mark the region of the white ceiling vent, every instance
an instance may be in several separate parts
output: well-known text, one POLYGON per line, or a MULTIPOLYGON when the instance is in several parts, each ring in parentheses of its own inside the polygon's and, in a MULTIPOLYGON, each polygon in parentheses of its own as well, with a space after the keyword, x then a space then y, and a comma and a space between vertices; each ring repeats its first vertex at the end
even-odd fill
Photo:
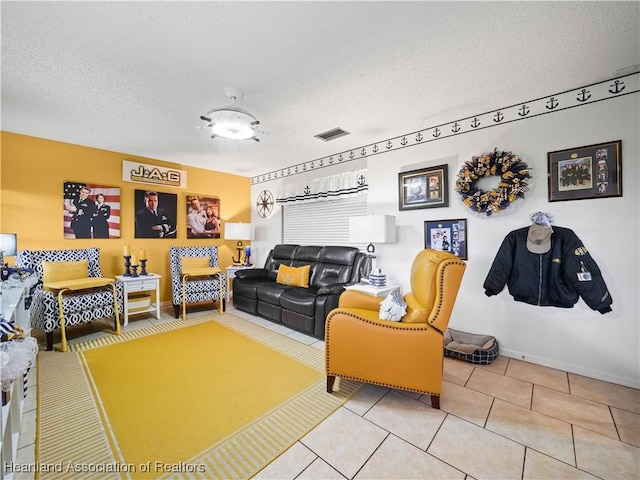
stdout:
POLYGON ((315 135, 315 137, 320 139, 326 142, 350 134, 350 133, 338 127, 319 134, 315 135))

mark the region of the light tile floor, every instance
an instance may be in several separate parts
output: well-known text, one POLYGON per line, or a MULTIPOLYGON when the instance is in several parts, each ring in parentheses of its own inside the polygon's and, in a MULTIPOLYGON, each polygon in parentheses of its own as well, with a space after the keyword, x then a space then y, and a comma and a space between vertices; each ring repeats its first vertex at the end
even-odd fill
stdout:
MULTIPOLYGON (((264 479, 524 479, 640 479, 640 390, 633 389, 505 357, 498 357, 490 366, 478 366, 449 358, 445 359, 443 395, 440 410, 431 409, 429 396, 365 384, 354 397, 254 477, 264 479)), ((17 462, 27 464, 35 462, 36 374, 33 368, 29 377, 17 462)), ((323 350, 324 342, 273 323, 241 312, 228 305, 228 312, 323 350)), ((107 323, 84 326, 68 331, 69 342, 82 342, 93 336, 109 335, 107 323)), ((133 317, 125 330, 143 328, 151 325, 174 320, 172 308, 163 308, 161 320, 146 314, 133 317)), ((33 475, 15 474, 16 479, 33 479, 33 475)), ((202 310, 195 308, 188 315, 202 314, 202 310)))

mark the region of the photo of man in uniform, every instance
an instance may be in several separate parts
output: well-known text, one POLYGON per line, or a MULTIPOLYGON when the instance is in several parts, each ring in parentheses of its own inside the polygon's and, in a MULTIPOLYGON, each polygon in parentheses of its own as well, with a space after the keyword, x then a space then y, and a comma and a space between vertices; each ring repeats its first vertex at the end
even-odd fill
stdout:
POLYGON ((170 194, 162 194, 169 205, 173 199, 173 203, 165 209, 159 208, 160 200, 160 193, 153 191, 142 191, 136 190, 136 204, 140 204, 139 197, 143 202, 142 208, 137 210, 135 216, 135 238, 176 238, 176 230, 175 213, 171 213, 170 210, 176 212, 177 196, 170 194))
POLYGON ((91 191, 86 185, 81 185, 79 189, 77 197, 73 198, 70 203, 65 203, 64 208, 72 215, 71 226, 76 239, 83 238, 91 238, 92 219, 97 210, 96 202, 89 198, 91 191))

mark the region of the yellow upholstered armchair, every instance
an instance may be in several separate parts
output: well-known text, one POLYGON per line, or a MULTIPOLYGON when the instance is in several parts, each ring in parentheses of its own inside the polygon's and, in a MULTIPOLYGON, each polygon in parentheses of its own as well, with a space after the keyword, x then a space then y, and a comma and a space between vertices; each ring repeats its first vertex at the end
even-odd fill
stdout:
POLYGON ((326 320, 325 341, 325 356, 328 392, 332 393, 335 376, 430 395, 432 408, 439 408, 439 401, 442 390, 444 347, 443 335, 447 327, 466 266, 464 262, 452 254, 426 248, 418 254, 413 263, 410 276, 411 292, 404 296, 408 311, 399 322, 379 319, 379 307, 383 299, 352 290, 345 291, 340 297, 338 307, 329 313, 326 320))

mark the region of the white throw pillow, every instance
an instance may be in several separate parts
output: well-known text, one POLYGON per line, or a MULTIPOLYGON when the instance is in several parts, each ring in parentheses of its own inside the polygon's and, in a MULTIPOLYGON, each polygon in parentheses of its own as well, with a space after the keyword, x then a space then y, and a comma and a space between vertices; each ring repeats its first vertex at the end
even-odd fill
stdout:
POLYGON ((379 318, 383 320, 400 321, 406 313, 407 305, 403 298, 399 287, 390 292, 380 305, 379 318))

